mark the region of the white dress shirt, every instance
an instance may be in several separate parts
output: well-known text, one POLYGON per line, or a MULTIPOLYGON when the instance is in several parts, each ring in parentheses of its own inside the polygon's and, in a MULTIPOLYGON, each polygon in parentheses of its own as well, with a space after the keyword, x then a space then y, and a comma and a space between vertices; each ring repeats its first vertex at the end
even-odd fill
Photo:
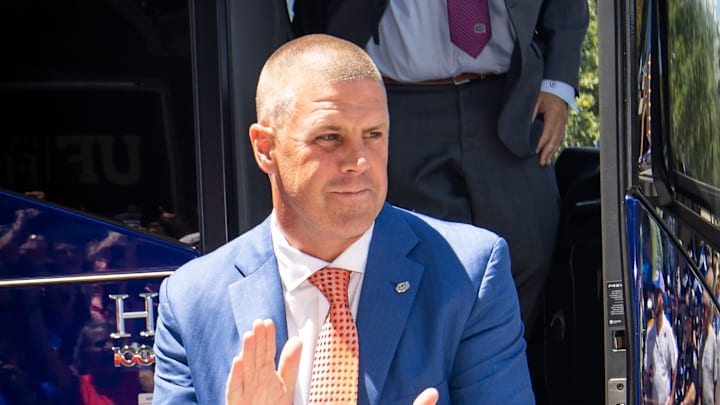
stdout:
POLYGON ((274 211, 271 216, 271 232, 274 252, 277 259, 283 290, 287 321, 288 337, 299 336, 303 345, 299 367, 294 399, 295 404, 307 404, 315 345, 325 318, 329 310, 329 303, 319 290, 307 280, 314 272, 325 267, 336 267, 352 271, 348 291, 351 313, 356 320, 362 285, 374 224, 355 242, 351 245, 332 262, 327 262, 304 253, 290 245, 278 227, 274 211))
MULTIPOLYGON (((505 0, 488 0, 491 22, 492 35, 488 43, 477 58, 470 56, 452 44, 447 19, 447 0, 390 0, 378 26, 380 43, 376 45, 372 37, 366 45, 366 50, 384 76, 403 82, 416 82, 428 80, 450 78, 462 73, 491 73, 500 74, 508 71, 516 36, 507 11, 505 0)), ((575 104, 575 91, 569 84, 554 80, 543 80, 541 90, 559 96, 572 108, 577 111, 575 104)))

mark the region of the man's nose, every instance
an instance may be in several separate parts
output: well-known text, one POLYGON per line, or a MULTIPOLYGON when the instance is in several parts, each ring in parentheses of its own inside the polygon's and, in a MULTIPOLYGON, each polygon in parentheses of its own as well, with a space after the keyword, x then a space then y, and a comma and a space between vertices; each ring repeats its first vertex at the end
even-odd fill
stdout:
POLYGON ((369 162, 367 157, 368 149, 364 142, 364 138, 359 140, 346 141, 344 148, 344 153, 342 165, 342 171, 351 171, 362 172, 368 169, 369 165, 369 162))

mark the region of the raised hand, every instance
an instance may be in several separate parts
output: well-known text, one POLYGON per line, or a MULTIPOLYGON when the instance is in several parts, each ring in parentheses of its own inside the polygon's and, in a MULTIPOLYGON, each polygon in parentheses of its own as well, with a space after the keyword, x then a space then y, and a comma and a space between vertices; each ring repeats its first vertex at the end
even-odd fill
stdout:
POLYGON ((275 337, 275 326, 271 320, 255 320, 252 331, 246 332, 243 337, 243 348, 240 354, 234 358, 226 386, 226 405, 291 405, 293 401, 298 366, 300 358, 302 344, 297 336, 289 339, 282 350, 277 371, 275 368, 274 359, 276 354, 275 337))

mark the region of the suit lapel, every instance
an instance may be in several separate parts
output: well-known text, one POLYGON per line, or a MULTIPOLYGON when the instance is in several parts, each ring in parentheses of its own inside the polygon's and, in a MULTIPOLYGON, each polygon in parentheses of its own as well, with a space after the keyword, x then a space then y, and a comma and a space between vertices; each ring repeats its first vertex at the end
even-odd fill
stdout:
MULTIPOLYGON (((424 269, 423 265, 406 257, 417 243, 418 237, 394 209, 386 205, 376 221, 367 262, 357 319, 360 349, 359 403, 376 403, 383 389, 387 375, 417 293, 424 269), (398 285, 405 282, 409 283, 409 288, 405 291, 398 285)), ((281 282, 271 243, 269 220, 251 232, 238 250, 235 265, 243 278, 227 287, 234 319, 240 336, 251 328, 255 319, 272 319, 276 326, 276 364, 282 347, 287 340, 287 327, 281 282)))
POLYGON ((421 264, 408 258, 407 254, 417 243, 418 237, 392 208, 386 205, 376 222, 367 263, 357 317, 360 351, 360 371, 358 403, 375 403, 383 389, 390 366, 416 296, 424 268, 421 264), (404 291, 402 283, 409 283, 409 288, 404 291))
POLYGON ((277 264, 273 253, 270 232, 269 221, 266 220, 263 224, 248 234, 243 246, 238 250, 235 262, 236 269, 242 274, 243 278, 227 287, 234 319, 240 338, 247 331, 252 329, 253 322, 257 319, 271 319, 276 327, 276 365, 279 358, 280 351, 287 340, 287 328, 282 286, 277 264))

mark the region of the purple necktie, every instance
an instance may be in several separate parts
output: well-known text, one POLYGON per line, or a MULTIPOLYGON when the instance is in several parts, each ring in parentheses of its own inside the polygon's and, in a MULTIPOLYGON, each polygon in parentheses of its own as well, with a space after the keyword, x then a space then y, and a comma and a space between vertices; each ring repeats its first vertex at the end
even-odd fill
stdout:
POLYGON ((489 9, 487 0, 447 0, 449 22, 451 42, 468 54, 476 58, 481 52, 491 37, 491 29, 489 9))

